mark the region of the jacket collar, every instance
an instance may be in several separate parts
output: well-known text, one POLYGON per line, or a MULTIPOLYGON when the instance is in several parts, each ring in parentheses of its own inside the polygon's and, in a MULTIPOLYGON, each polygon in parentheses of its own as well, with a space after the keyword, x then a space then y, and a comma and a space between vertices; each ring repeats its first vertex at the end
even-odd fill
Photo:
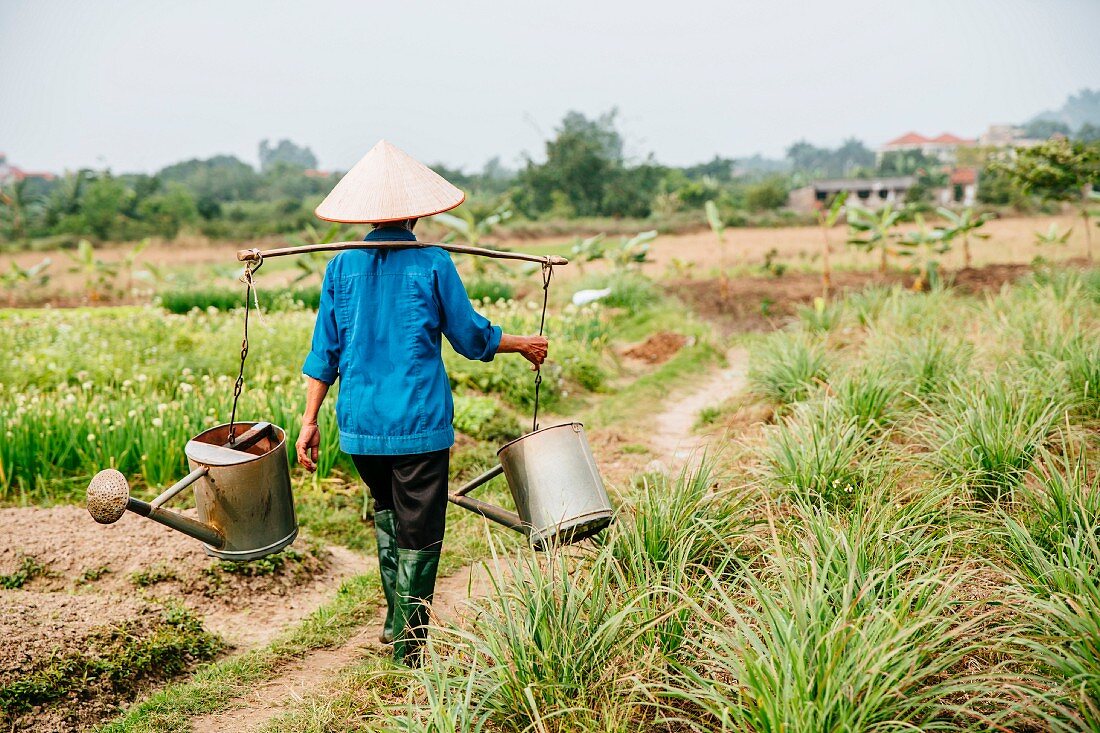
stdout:
POLYGON ((387 226, 383 225, 372 230, 364 237, 364 241, 417 241, 415 233, 400 226, 387 226))

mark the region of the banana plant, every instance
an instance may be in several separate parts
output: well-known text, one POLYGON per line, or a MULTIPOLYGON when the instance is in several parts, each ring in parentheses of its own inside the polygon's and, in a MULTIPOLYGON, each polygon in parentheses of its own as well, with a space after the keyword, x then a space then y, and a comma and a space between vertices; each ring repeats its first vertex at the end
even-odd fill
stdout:
POLYGON ((898 253, 902 256, 912 257, 916 260, 918 273, 912 289, 920 291, 926 288, 934 288, 940 286, 939 263, 935 256, 949 252, 952 247, 951 238, 945 229, 935 228, 929 230, 922 214, 917 213, 913 216, 918 229, 908 233, 901 239, 898 253))
POLYGON ((1065 232, 1061 232, 1057 224, 1053 222, 1046 232, 1034 231, 1036 246, 1055 245, 1066 245, 1073 231, 1073 227, 1068 228, 1065 232))
POLYGON ((579 271, 583 273, 585 264, 603 259, 607 256, 607 246, 604 233, 600 233, 584 239, 578 238, 574 240, 571 247, 572 261, 577 263, 579 271))
POLYGON ((898 234, 894 231, 904 213, 894 209, 892 204, 888 204, 876 212, 859 207, 850 207, 848 214, 849 235, 848 244, 862 248, 869 252, 879 249, 880 255, 879 271, 884 274, 887 269, 888 255, 894 251, 893 244, 898 238, 898 234))
POLYGON ((94 248, 88 240, 82 239, 78 244, 76 253, 65 253, 72 263, 68 272, 81 274, 84 278, 85 284, 85 290, 90 300, 95 301, 103 299, 112 289, 112 285, 119 272, 119 263, 110 262, 96 257, 94 248))
POLYGON ((719 302, 720 309, 724 310, 728 297, 729 288, 727 268, 727 249, 725 237, 725 225, 720 216, 718 208, 714 200, 707 200, 704 206, 705 216, 712 231, 718 240, 720 253, 719 302))
POLYGON ((991 214, 985 213, 976 216, 973 207, 968 207, 959 213, 945 207, 939 207, 936 212, 947 221, 948 226, 944 228, 944 237, 952 240, 957 237, 961 237, 964 257, 964 268, 969 269, 972 263, 969 242, 971 236, 980 239, 989 239, 991 235, 975 231, 992 218, 991 214))
POLYGON ((828 210, 818 210, 817 215, 818 221, 822 231, 823 240, 822 261, 822 280, 823 298, 828 299, 831 286, 831 266, 830 262, 831 248, 829 237, 829 231, 838 221, 848 197, 848 191, 841 191, 834 198, 828 210))
MULTIPOLYGON (((309 222, 304 229, 304 236, 294 235, 287 237, 287 241, 293 246, 307 246, 331 243, 344 240, 347 235, 347 228, 336 222, 323 232, 309 222)), ((295 258, 295 265, 299 271, 299 275, 292 281, 295 285, 314 276, 322 278, 330 256, 322 252, 307 252, 295 258)))
MULTIPOLYGON (((482 246, 482 239, 491 235, 497 226, 512 217, 512 213, 505 203, 488 215, 480 218, 470 207, 463 207, 454 214, 446 213, 434 215, 433 219, 441 224, 449 230, 443 239, 442 243, 450 243, 460 239, 469 246, 482 246)), ((506 267, 498 261, 482 257, 471 257, 473 272, 479 276, 487 274, 491 266, 500 271, 507 271, 506 267)))
POLYGON ((47 271, 53 262, 50 258, 46 258, 36 264, 25 268, 17 264, 14 260, 10 261, 10 268, 8 272, 0 274, 0 285, 9 292, 9 304, 15 306, 16 291, 29 287, 33 288, 44 287, 50 281, 50 276, 47 271))
POLYGON ((610 257, 616 268, 622 270, 633 269, 642 264, 649 261, 648 256, 650 249, 650 244, 658 235, 657 230, 649 230, 628 238, 623 238, 617 248, 611 251, 610 257))

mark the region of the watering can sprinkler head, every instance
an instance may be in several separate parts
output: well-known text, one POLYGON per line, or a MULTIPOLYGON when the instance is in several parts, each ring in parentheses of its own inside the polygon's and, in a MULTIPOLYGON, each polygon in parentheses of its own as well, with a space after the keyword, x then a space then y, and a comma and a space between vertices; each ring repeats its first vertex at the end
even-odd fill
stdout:
POLYGON ((126 511, 130 496, 130 487, 124 475, 116 469, 105 469, 95 475, 88 486, 87 495, 87 509, 95 521, 101 524, 111 524, 118 521, 126 511))
POLYGON ((294 512, 286 453, 286 432, 267 422, 238 422, 208 428, 189 442, 184 450, 192 471, 149 502, 133 497, 126 476, 115 469, 102 470, 93 477, 87 488, 87 508, 94 521, 103 524, 114 524, 128 511, 183 533, 204 543, 207 554, 223 559, 237 561, 255 559, 279 551, 295 539, 298 529, 294 512), (193 485, 196 518, 168 509, 167 503, 193 485))

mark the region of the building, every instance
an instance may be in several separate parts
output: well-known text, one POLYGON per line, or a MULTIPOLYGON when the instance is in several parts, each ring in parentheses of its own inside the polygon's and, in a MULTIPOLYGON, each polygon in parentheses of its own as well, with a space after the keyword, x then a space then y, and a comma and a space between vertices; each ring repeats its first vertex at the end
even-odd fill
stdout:
POLYGON ((996 148, 1021 147, 1030 147, 1042 143, 1042 140, 1027 138, 1023 129, 1012 125, 989 125, 988 130, 978 137, 978 144, 983 147, 996 148))
POLYGON ((847 191, 850 203, 875 211, 889 204, 900 206, 904 203, 907 192, 914 186, 917 180, 915 176, 899 176, 859 179, 830 179, 817 181, 791 192, 788 205, 796 211, 809 212, 822 209, 840 192, 847 191))
MULTIPOLYGON (((825 209, 837 194, 847 191, 849 203, 870 210, 878 210, 889 204, 899 207, 904 205, 908 192, 917 182, 917 176, 899 176, 859 179, 831 179, 817 181, 791 192, 788 206, 795 211, 808 212, 825 209)), ((932 190, 932 196, 935 203, 942 206, 971 206, 976 202, 978 182, 978 170, 971 167, 958 167, 949 172, 948 185, 932 190)))
POLYGON ((945 132, 933 138, 926 137, 916 132, 909 132, 882 145, 876 152, 876 163, 880 163, 884 155, 890 153, 916 151, 950 165, 954 165, 957 161, 959 148, 976 146, 978 140, 964 138, 945 132))
POLYGON ((37 178, 48 181, 54 180, 54 174, 46 172, 35 172, 27 171, 11 165, 8 162, 6 154, 0 152, 0 185, 17 182, 29 178, 37 178))

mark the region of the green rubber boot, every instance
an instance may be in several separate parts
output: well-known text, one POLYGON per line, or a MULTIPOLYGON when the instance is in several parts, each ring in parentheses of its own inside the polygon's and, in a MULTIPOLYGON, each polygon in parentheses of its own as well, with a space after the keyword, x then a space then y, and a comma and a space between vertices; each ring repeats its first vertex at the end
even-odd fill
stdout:
POLYGON ((396 635, 394 645, 394 660, 410 667, 420 666, 422 648, 427 634, 426 626, 429 620, 429 607, 433 598, 437 571, 440 555, 438 551, 398 549, 395 615, 393 627, 396 635))
POLYGON ((391 509, 375 512, 374 519, 377 543, 380 576, 387 605, 387 611, 382 633, 379 638, 382 644, 392 644, 394 639, 395 592, 398 568, 396 537, 395 514, 391 509))

